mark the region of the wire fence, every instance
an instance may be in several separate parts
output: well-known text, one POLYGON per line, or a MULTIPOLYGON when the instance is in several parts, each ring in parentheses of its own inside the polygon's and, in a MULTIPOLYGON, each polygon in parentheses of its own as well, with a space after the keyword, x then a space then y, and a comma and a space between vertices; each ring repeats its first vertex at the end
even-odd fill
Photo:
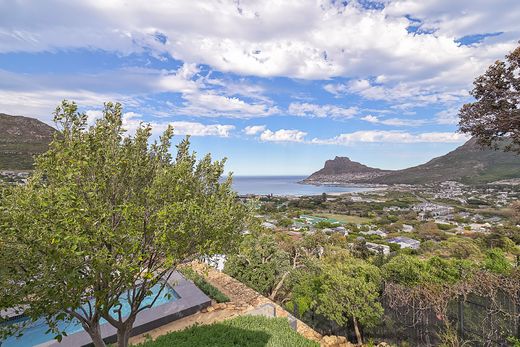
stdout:
POLYGON ((496 347, 509 346, 507 340, 510 336, 520 338, 520 310, 506 293, 499 291, 492 305, 491 299, 473 295, 453 301, 449 304, 447 317, 439 317, 431 310, 423 311, 418 314, 419 307, 405 307, 398 309, 392 308, 383 300, 385 311, 384 319, 381 325, 368 331, 368 335, 375 338, 398 342, 406 341, 410 346, 438 346, 441 341, 441 335, 446 333, 448 326, 452 328, 452 332, 462 341, 471 346, 496 347))

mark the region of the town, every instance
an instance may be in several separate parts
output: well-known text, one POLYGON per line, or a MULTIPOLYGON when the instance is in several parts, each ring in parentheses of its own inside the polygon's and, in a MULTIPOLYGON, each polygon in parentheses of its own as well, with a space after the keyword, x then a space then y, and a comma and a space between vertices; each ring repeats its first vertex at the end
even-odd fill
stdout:
POLYGON ((369 251, 387 254, 398 249, 408 249, 418 252, 422 245, 432 246, 448 239, 459 238, 480 239, 494 233, 520 231, 520 226, 514 218, 514 214, 519 212, 520 189, 520 185, 502 184, 468 186, 457 182, 449 181, 438 185, 408 186, 396 186, 374 191, 336 195, 325 195, 313 197, 241 196, 244 201, 257 199, 259 204, 257 217, 264 228, 286 233, 294 237, 321 232, 333 237, 341 237, 350 242, 364 240, 369 251))

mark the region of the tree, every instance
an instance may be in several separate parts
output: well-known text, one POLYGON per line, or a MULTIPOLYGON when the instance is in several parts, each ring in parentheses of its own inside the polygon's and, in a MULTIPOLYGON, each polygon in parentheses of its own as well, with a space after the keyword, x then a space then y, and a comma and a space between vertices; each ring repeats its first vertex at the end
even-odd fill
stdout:
POLYGON ((231 276, 266 296, 270 295, 275 289, 277 284, 284 279, 285 274, 290 268, 290 258, 288 253, 280 248, 276 239, 272 234, 259 233, 257 234, 248 235, 241 244, 238 253, 229 257, 226 262, 224 271, 231 276))
POLYGON ((102 118, 88 128, 86 114, 78 112, 76 104, 64 100, 53 115, 59 131, 46 153, 37 158, 35 171, 26 185, 9 188, 0 201, 0 242, 3 254, 17 254, 9 259, 0 258, 0 267, 9 280, 1 282, 0 309, 13 306, 26 308, 24 313, 33 319, 43 316, 59 340, 62 332, 56 326, 56 321, 78 319, 96 347, 105 346, 100 331, 100 318, 104 319, 117 329, 118 346, 127 346, 133 324, 139 312, 150 307, 164 291, 167 282, 178 263, 205 255, 220 253, 231 247, 244 226, 246 210, 238 201, 231 187, 231 177, 220 184, 219 178, 223 172, 224 161, 213 161, 208 154, 199 163, 190 151, 188 137, 179 143, 175 160, 169 152, 173 130, 170 126, 157 141, 150 145, 151 126, 141 125, 133 136, 126 136, 122 123, 122 108, 120 104, 105 103, 102 118), (141 304, 157 284, 161 289, 148 306, 141 304), (128 301, 130 313, 126 316, 121 312, 122 300, 128 301))
POLYGON ((490 146, 496 149, 501 147, 501 140, 506 138, 511 141, 505 145, 505 150, 514 150, 520 154, 520 46, 506 56, 506 61, 497 61, 488 68, 486 72, 474 81, 474 88, 470 93, 476 100, 475 102, 464 104, 459 113, 460 118, 459 125, 460 131, 475 136, 481 145, 490 146))
POLYGON ((366 244, 366 240, 362 237, 357 237, 352 244, 351 251, 354 257, 366 260, 370 257, 371 253, 366 244))
POLYGON ((362 337, 360 329, 360 325, 366 327, 371 327, 376 325, 383 313, 383 309, 379 301, 378 302, 381 283, 381 276, 378 268, 362 260, 349 256, 344 259, 334 259, 334 256, 322 266, 322 275, 319 281, 320 287, 316 302, 316 312, 335 322, 340 326, 344 326, 350 321, 352 321, 357 339, 358 344, 362 345, 362 337))

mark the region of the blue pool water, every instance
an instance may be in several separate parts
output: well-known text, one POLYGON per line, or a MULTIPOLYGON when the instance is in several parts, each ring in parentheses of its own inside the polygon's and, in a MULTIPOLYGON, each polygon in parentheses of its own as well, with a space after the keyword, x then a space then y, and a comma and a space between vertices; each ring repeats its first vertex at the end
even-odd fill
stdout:
MULTIPOLYGON (((20 338, 12 337, 0 342, 0 347, 28 347, 40 344, 51 340, 55 337, 52 333, 46 334, 46 332, 49 328, 44 319, 40 319, 33 323, 23 330, 23 334, 20 338)), ((180 296, 171 288, 167 284, 154 304, 154 307, 177 300, 180 296)), ((82 331, 83 329, 79 321, 75 319, 71 321, 61 322, 58 323, 60 330, 64 330, 69 335, 82 331)), ((159 284, 152 288, 152 294, 143 300, 142 306, 145 306, 151 303, 161 288, 159 284)), ((123 316, 127 316, 130 311, 130 306, 127 299, 122 298, 121 302, 122 306, 122 312, 123 316)), ((103 318, 101 324, 107 323, 103 318)), ((23 324, 20 320, 18 324, 23 324)))

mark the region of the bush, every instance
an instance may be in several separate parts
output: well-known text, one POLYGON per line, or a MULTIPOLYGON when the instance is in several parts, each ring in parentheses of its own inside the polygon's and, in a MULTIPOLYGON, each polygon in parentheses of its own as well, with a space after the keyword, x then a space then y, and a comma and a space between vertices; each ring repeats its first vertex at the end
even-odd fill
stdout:
POLYGON ((138 345, 142 347, 191 347, 195 346, 216 347, 234 347, 238 346, 259 347, 291 347, 295 346, 308 347, 319 347, 318 343, 306 339, 290 328, 287 318, 269 318, 261 316, 243 316, 210 325, 193 326, 178 332, 174 332, 158 337, 155 341, 151 341, 138 345))
POLYGON ((178 269, 186 278, 194 282, 195 285, 203 292, 218 303, 228 302, 231 300, 227 296, 211 284, 207 282, 204 278, 192 269, 187 267, 183 267, 178 269))

